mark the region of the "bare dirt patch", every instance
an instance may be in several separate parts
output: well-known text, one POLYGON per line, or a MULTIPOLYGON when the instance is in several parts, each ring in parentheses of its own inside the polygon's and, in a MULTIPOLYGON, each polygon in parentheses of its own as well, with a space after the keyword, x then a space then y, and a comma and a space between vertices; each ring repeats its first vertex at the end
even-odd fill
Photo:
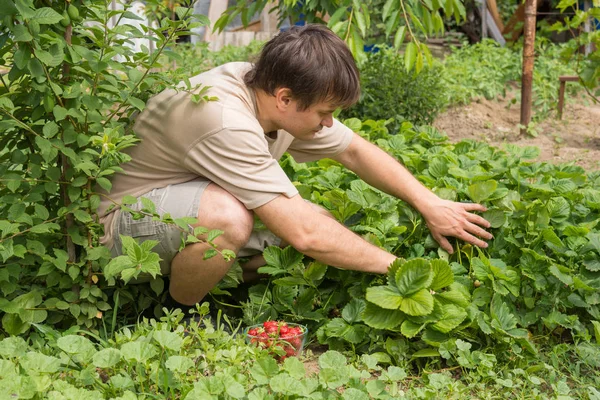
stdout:
MULTIPOLYGON (((481 99, 465 106, 452 107, 437 117, 433 125, 447 134, 451 141, 456 142, 466 139, 483 141, 500 148, 507 142, 521 146, 537 146, 541 151, 538 161, 546 161, 554 163, 573 163, 582 167, 589 171, 600 169, 600 105, 591 105, 591 100, 581 99, 568 99, 568 103, 565 107, 562 120, 557 120, 554 113, 547 119, 533 126, 538 136, 534 137, 528 134, 523 136, 519 134, 520 103, 511 104, 514 94, 510 94, 507 98, 496 100, 481 99)), ((532 112, 535 114, 535 105, 532 112)))

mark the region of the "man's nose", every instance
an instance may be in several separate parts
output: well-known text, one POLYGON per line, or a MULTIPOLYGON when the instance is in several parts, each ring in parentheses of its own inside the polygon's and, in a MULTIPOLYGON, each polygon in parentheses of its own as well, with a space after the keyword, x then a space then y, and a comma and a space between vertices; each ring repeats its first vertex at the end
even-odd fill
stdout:
POLYGON ((322 125, 329 128, 333 125, 333 117, 331 114, 325 118, 321 121, 321 125, 322 125))

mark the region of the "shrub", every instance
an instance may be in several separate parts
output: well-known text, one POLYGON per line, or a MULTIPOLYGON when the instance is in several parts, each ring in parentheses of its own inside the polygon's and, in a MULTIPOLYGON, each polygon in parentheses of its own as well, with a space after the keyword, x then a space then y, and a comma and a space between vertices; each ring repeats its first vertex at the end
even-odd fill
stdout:
POLYGON ((361 119, 382 119, 395 118, 395 122, 390 125, 391 130, 395 131, 402 121, 407 120, 417 125, 427 124, 432 122, 445 104, 445 91, 441 79, 441 65, 435 61, 432 67, 424 69, 418 74, 413 71, 406 72, 403 56, 392 49, 384 48, 377 52, 368 54, 367 61, 361 66, 361 78, 362 92, 360 100, 356 105, 342 113, 342 118, 353 117, 361 119))

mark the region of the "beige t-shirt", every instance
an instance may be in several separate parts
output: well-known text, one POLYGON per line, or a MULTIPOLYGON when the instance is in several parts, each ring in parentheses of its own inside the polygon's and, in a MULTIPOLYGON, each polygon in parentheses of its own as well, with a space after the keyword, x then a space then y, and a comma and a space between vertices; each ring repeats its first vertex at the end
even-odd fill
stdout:
MULTIPOLYGON (((122 165, 124 171, 113 176, 110 198, 118 202, 126 195, 137 197, 154 189, 185 182, 202 177, 214 182, 229 192, 249 209, 254 209, 267 203, 282 194, 290 198, 298 192, 277 162, 287 150, 297 162, 306 162, 334 156, 345 150, 352 140, 353 134, 351 130, 335 119, 332 128, 324 128, 311 140, 298 140, 284 130, 279 130, 275 139, 266 136, 258 121, 254 92, 243 83, 243 77, 252 64, 238 62, 226 64, 191 78, 192 87, 198 85, 211 86, 206 95, 216 96, 218 100, 196 104, 191 101, 191 95, 187 92, 168 89, 150 99, 145 110, 136 119, 134 130, 141 142, 127 151, 133 160, 122 165)), ((99 209, 100 220, 105 226, 105 235, 100 242, 112 247, 114 212, 106 212, 112 201, 103 197, 99 209)))

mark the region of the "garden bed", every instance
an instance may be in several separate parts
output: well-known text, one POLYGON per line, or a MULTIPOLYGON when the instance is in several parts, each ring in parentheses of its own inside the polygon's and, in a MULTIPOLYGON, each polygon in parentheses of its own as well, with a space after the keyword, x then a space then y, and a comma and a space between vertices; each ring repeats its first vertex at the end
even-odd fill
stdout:
POLYGON ((574 163, 588 170, 600 170, 600 105, 593 105, 587 98, 572 99, 565 109, 562 120, 557 120, 555 115, 533 126, 534 131, 524 136, 519 134, 520 102, 511 103, 519 93, 513 90, 505 99, 491 100, 481 99, 470 104, 452 107, 437 117, 433 125, 447 134, 451 141, 456 142, 466 139, 484 141, 493 146, 502 147, 506 142, 522 146, 537 146, 540 150, 539 161, 546 161, 554 163, 574 163))

